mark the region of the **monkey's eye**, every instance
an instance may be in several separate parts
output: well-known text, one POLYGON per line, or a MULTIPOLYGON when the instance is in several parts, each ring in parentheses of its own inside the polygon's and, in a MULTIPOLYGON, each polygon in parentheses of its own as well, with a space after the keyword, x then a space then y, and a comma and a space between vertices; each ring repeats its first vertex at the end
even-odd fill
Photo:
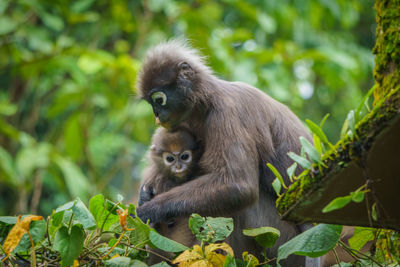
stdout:
POLYGON ((165 164, 169 165, 175 161, 175 157, 174 155, 167 152, 166 151, 163 155, 163 157, 165 164))
POLYGON ((166 105, 167 100, 167 96, 162 92, 155 92, 155 93, 151 95, 151 98, 153 102, 158 104, 162 106, 166 105))
POLYGON ((182 161, 187 162, 191 161, 191 157, 192 157, 191 151, 187 150, 189 151, 185 151, 181 153, 180 158, 182 161))

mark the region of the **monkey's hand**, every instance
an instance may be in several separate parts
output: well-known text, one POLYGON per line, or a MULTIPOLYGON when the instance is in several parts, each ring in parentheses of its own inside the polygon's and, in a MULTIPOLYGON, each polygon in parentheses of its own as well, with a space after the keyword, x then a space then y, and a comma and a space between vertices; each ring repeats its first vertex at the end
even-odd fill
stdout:
POLYGON ((150 185, 143 184, 140 189, 139 196, 138 205, 141 206, 146 202, 150 201, 154 196, 155 195, 154 188, 150 185))
POLYGON ((152 201, 148 202, 146 202, 141 205, 140 203, 138 208, 137 206, 136 213, 137 211, 137 215, 145 224, 149 219, 150 221, 150 223, 157 223, 162 221, 162 219, 157 216, 158 214, 157 210, 158 210, 156 205, 153 205, 152 201))

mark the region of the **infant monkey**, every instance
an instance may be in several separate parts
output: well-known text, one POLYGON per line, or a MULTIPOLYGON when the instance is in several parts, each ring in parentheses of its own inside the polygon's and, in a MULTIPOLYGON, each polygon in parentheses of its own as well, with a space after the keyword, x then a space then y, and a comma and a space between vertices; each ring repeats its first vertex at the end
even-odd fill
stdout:
POLYGON ((192 179, 195 171, 197 176, 199 175, 197 163, 200 157, 200 150, 194 137, 185 129, 180 129, 173 132, 169 132, 164 128, 158 128, 152 138, 152 143, 149 155, 149 163, 144 172, 142 185, 139 197, 139 206, 148 201, 149 201, 156 195, 167 191, 173 187, 177 186, 192 179))
MULTIPOLYGON (((152 143, 148 159, 149 163, 144 172, 141 190, 139 194, 139 206, 146 202, 151 200, 154 196, 167 191, 200 175, 198 164, 201 155, 201 151, 194 137, 186 129, 180 129, 173 132, 169 132, 164 128, 158 128, 152 138, 152 143)), ((180 217, 172 220, 166 223, 159 223, 152 225, 160 234, 187 246, 192 246, 197 242, 195 237, 190 230, 188 226, 188 217, 180 217)), ((147 263, 151 265, 160 262, 162 259, 152 254, 151 253, 147 263)), ((155 250, 160 254, 167 257, 173 256, 160 250, 155 250)))

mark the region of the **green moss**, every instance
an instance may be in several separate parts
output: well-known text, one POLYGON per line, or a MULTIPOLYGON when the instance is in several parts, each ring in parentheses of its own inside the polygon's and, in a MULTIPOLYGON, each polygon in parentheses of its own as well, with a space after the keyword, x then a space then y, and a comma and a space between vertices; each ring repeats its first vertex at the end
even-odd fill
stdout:
POLYGON ((377 26, 376 33, 377 37, 375 46, 373 50, 374 54, 376 54, 375 63, 374 75, 376 83, 376 89, 374 93, 375 101, 379 100, 389 93, 392 90, 400 86, 400 71, 399 73, 400 57, 400 0, 382 0, 380 1, 376 1, 375 7, 377 14, 376 18, 377 22, 377 26))

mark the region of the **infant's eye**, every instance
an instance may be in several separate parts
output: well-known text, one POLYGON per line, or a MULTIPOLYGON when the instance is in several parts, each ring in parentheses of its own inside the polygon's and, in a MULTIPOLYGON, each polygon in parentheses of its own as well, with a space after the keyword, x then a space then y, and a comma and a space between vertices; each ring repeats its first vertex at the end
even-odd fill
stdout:
POLYGON ((169 162, 173 162, 174 161, 174 157, 172 156, 167 156, 166 160, 169 162))
POLYGON ((180 159, 185 162, 190 162, 191 160, 192 154, 190 150, 189 150, 182 152, 180 155, 180 159))
POLYGON ((162 106, 166 105, 167 100, 167 96, 162 92, 155 92, 155 93, 151 95, 151 98, 153 102, 158 104, 162 106))

